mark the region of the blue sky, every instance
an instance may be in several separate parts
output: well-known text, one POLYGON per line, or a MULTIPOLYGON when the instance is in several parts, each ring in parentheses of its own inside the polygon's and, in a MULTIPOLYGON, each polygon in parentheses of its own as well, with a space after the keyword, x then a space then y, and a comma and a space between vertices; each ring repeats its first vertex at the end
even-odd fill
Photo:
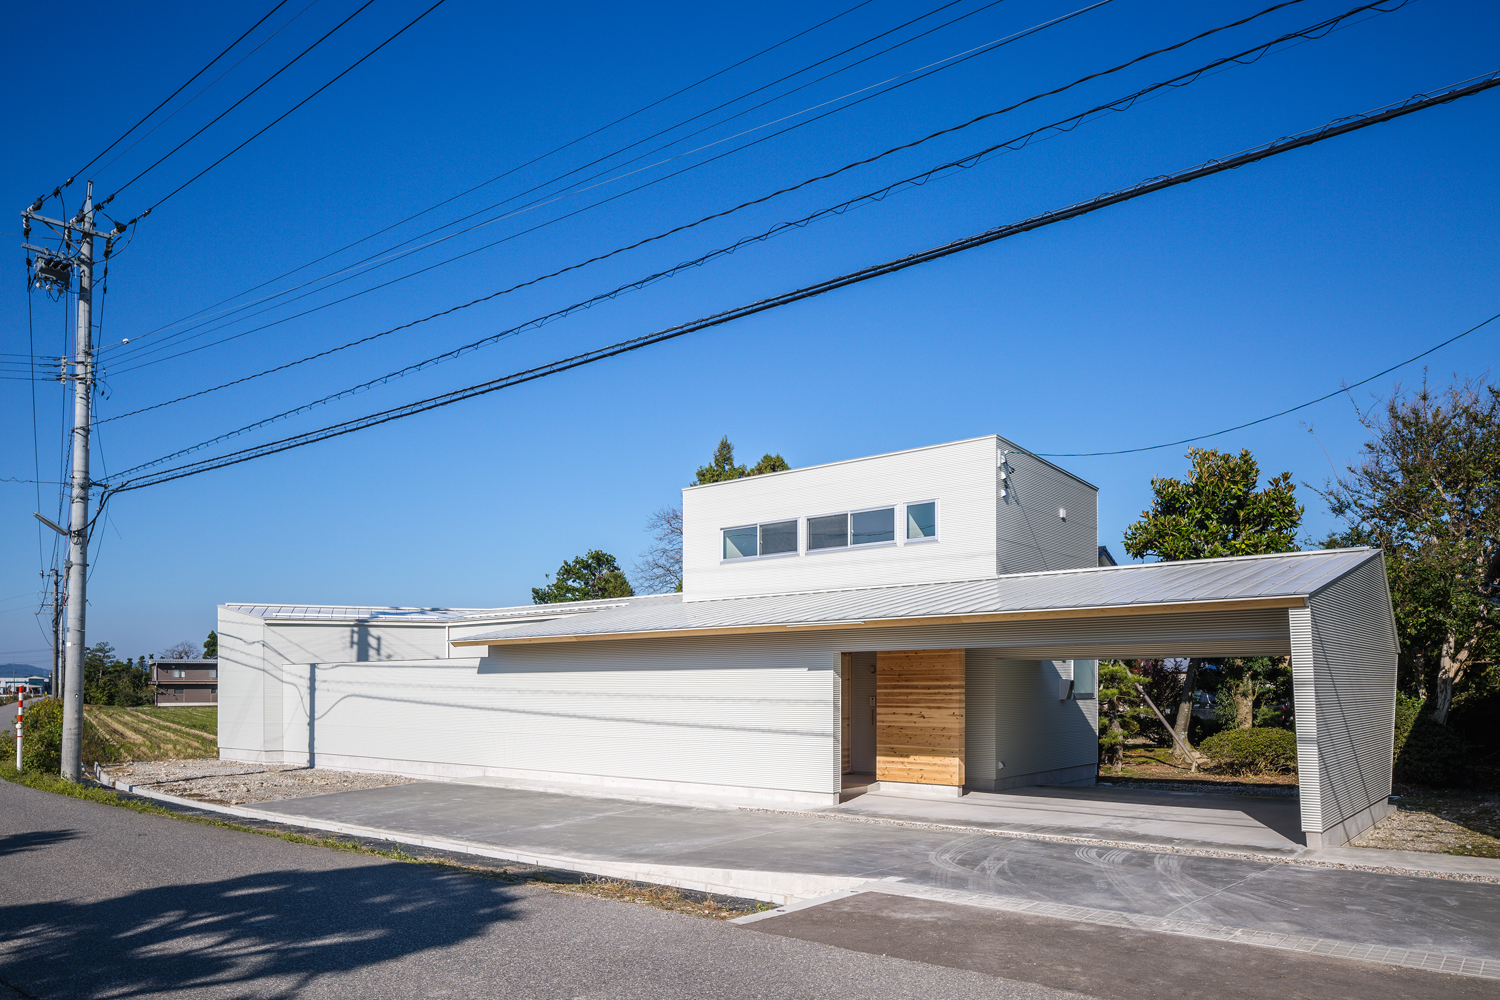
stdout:
MULTIPOLYGON (((643 528, 727 433, 746 460, 774 450, 799 466, 998 432, 1042 454, 1137 448, 1241 423, 1359 380, 1499 312, 1496 241, 1500 93, 1490 92, 990 246, 612 360, 307 448, 117 497, 96 532, 88 634, 133 657, 204 636, 222 601, 485 606, 519 603, 564 559, 596 546, 630 564, 648 541, 643 528)), ((559 217, 775 130, 692 149, 820 104, 776 128, 852 103, 847 95, 1075 10, 1083 3, 968 0, 603 163, 602 186, 566 195, 379 269, 213 332, 177 321, 285 289, 359 258, 348 252, 223 307, 217 303, 549 151, 849 8, 850 2, 743 7, 494 5, 448 0, 406 34, 147 217, 112 263, 103 313, 104 418, 217 385, 487 294, 911 140, 1269 6, 1121 0, 607 204, 559 217), (177 357, 169 357, 547 222, 541 229, 330 308, 177 357), (718 120, 964 13, 970 16, 725 123, 718 120), (627 168, 621 160, 675 142, 627 168)), ((239 447, 414 400, 677 323, 1066 204, 1493 70, 1498 11, 1490 4, 1421 0, 1197 81, 957 174, 790 232, 562 320, 233 440, 239 447)), ((99 427, 100 478, 473 340, 1354 7, 1304 0, 1242 26, 766 204, 323 360, 99 427)), ((7 9, 11 37, 27 41, 4 66, 10 146, 0 177, 15 211, 65 179, 271 8, 83 4, 72 27, 36 5, 7 9), (62 67, 57 52, 91 35, 96 56, 62 67)), ((522 192, 939 7, 874 0, 804 36, 364 245, 378 250, 522 192)), ((356 9, 348 0, 291 0, 193 87, 90 171, 100 197, 115 190, 356 9)), ((117 197, 108 211, 128 220, 307 95, 430 4, 378 0, 271 84, 117 197)), ((1211 440, 1315 486, 1356 456, 1365 436, 1354 407, 1422 377, 1421 362, 1299 414, 1211 440)), ((55 486, 0 481, 0 662, 46 662, 34 601, 53 543, 29 515, 58 509, 55 486)), ((57 480, 64 398, 55 381, 0 380, 0 478, 57 480)), ((1151 476, 1185 474, 1184 447, 1057 462, 1100 486, 1101 542, 1112 547, 1150 499, 1151 476)), ((11 216, 12 278, 0 290, 5 359, 62 352, 63 306, 34 293, 29 326, 17 216, 11 216)), ((1488 328, 1427 358, 1435 382, 1489 372, 1500 329, 1488 328)), ((1317 495, 1301 488, 1309 538, 1336 527, 1317 495)), ((75 212, 83 177, 64 196, 75 212)))

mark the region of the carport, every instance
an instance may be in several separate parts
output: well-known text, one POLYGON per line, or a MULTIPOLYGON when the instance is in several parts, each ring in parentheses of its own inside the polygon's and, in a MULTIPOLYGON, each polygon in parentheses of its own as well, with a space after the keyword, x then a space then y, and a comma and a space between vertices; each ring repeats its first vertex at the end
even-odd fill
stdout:
MULTIPOLYGON (((1377 549, 1346 549, 1000 576, 976 580, 706 600, 654 599, 478 631, 451 642, 453 646, 486 648, 494 672, 560 670, 582 661, 620 663, 628 656, 649 655, 654 662, 704 662, 704 650, 729 649, 742 658, 835 665, 840 674, 826 762, 831 792, 849 766, 850 717, 865 706, 852 692, 852 667, 873 659, 893 664, 875 715, 877 777, 885 787, 958 793, 963 786, 988 790, 1005 787, 1003 762, 986 757, 1006 734, 1031 724, 1022 742, 1047 746, 1015 784, 1069 782, 1091 775, 1097 759, 1093 666, 1100 658, 1290 656, 1293 670, 1302 830, 1308 847, 1341 846, 1389 813, 1397 644, 1383 558, 1377 549), (1006 664, 1042 664, 1026 675, 1033 690, 1024 704, 1006 686, 1006 664), (1059 742, 1056 728, 1031 706, 1055 701, 1072 735, 1059 742), (1025 709, 1007 720, 1003 707, 1013 702, 1025 709)), ((824 767, 823 744, 805 739, 794 744, 801 763, 824 767)), ((767 759, 767 773, 786 762, 767 759)))

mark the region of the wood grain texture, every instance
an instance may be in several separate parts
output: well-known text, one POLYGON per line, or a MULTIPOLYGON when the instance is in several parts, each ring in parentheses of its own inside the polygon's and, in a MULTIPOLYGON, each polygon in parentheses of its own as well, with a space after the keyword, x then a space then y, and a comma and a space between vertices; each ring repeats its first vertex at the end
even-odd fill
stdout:
POLYGON ((965 722, 965 652, 961 649, 942 650, 884 651, 877 652, 876 702, 877 779, 928 784, 959 785, 964 784, 965 722))

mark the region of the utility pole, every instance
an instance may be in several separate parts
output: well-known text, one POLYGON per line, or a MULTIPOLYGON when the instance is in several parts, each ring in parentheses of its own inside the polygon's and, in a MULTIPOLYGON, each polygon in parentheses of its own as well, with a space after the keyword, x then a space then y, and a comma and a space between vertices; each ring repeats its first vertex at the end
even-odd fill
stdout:
POLYGON ((36 254, 34 281, 66 292, 73 272, 77 274, 75 351, 70 372, 64 370, 64 378, 74 382, 73 461, 70 482, 70 519, 65 533, 68 537, 66 633, 63 655, 61 775, 69 781, 82 780, 81 744, 83 724, 83 670, 84 666, 88 535, 90 489, 96 485, 90 479, 90 444, 93 394, 96 377, 92 340, 92 287, 95 237, 105 237, 107 258, 112 238, 124 229, 122 224, 109 234, 95 232, 92 181, 88 182, 84 203, 71 221, 52 220, 38 214, 49 195, 37 199, 23 214, 23 233, 29 238, 32 221, 39 221, 62 236, 61 250, 26 245, 26 249, 36 254))

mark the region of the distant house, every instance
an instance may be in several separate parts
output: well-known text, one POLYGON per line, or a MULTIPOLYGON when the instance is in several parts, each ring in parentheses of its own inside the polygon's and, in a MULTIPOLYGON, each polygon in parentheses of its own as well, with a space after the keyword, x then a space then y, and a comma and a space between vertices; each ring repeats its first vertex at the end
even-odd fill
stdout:
POLYGON ((1097 565, 1101 567, 1110 567, 1117 566, 1118 564, 1106 545, 1098 545, 1098 558, 1097 565))
POLYGON ((169 706, 216 705, 218 701, 218 661, 213 659, 150 661, 152 683, 155 690, 155 705, 164 707, 169 706))

